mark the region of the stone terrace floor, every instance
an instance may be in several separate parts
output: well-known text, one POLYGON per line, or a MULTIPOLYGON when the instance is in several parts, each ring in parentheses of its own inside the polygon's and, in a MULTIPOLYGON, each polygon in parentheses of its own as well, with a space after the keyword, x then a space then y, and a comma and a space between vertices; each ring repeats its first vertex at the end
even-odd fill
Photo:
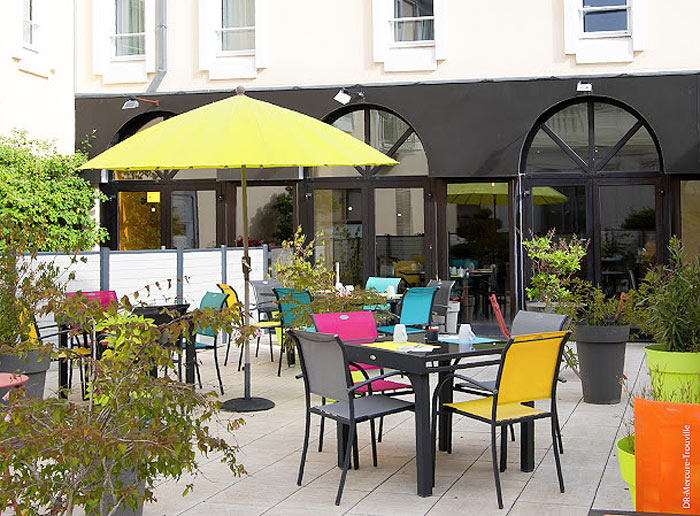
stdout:
MULTIPOLYGON (((562 373, 569 381, 558 386, 558 404, 565 452, 562 461, 566 492, 559 493, 550 437, 548 420, 538 421, 536 432, 536 468, 531 474, 519 471, 519 431, 515 443, 509 440, 509 467, 501 476, 505 509, 498 510, 492 473, 489 430, 488 425, 458 417, 454 417, 453 454, 438 452, 435 488, 431 497, 422 498, 415 495, 415 449, 413 416, 409 413, 390 416, 385 421, 383 442, 378 444, 378 468, 372 467, 368 423, 360 425, 360 470, 349 470, 341 506, 335 507, 334 502, 340 472, 336 466, 335 424, 327 424, 323 453, 316 452, 320 419, 312 417, 312 436, 303 485, 299 487, 296 482, 303 438, 304 414, 304 391, 302 381, 294 378, 300 369, 283 367, 281 379, 276 376, 277 363, 271 363, 264 336, 259 357, 253 362, 253 395, 269 398, 276 403, 275 408, 266 412, 243 414, 246 424, 229 438, 241 448, 238 457, 248 474, 237 478, 214 456, 201 458, 202 474, 194 479, 194 490, 185 497, 181 497, 184 487, 193 479, 185 478, 177 482, 162 482, 156 489, 157 503, 144 507, 145 516, 166 515, 201 516, 228 515, 306 515, 310 514, 387 515, 558 515, 575 516, 588 514, 590 509, 632 510, 628 488, 620 477, 615 444, 625 431, 623 421, 631 412, 626 399, 617 405, 591 405, 583 402, 580 382, 570 370, 562 373)), ((648 382, 642 343, 631 343, 627 346, 625 373, 636 392, 648 382)), ((223 399, 241 396, 243 376, 237 369, 237 350, 232 350, 233 360, 222 370, 226 394, 223 399)), ((206 388, 215 389, 216 381, 211 352, 203 352, 201 372, 206 388)), ((56 371, 51 370, 47 379, 47 396, 56 388, 56 371)), ((473 369, 471 376, 491 377, 494 372, 473 369)))

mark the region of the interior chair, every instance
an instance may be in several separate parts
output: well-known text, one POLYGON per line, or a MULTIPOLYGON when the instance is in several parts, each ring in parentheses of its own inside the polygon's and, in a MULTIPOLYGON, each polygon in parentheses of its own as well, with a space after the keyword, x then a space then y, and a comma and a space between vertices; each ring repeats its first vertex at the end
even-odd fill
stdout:
MULTIPOLYGON (((213 351, 215 366, 219 385, 222 396, 224 391, 218 359, 218 352, 217 348, 218 332, 210 327, 202 327, 198 325, 195 329, 193 337, 195 340, 194 345, 196 355, 200 351, 209 350, 213 351), (197 337, 205 337, 211 341, 210 343, 200 341, 197 337)), ((201 301, 199 306, 200 310, 221 310, 225 307, 228 294, 219 292, 206 292, 201 301)), ((199 367, 196 359, 195 361, 197 374, 200 387, 201 389, 202 385, 199 367)))
MULTIPOLYGON (((435 295, 438 289, 437 287, 416 287, 407 289, 402 299, 399 319, 399 323, 406 326, 407 333, 417 333, 425 331, 425 327, 430 324, 431 313, 435 295)), ((393 334, 395 325, 383 326, 377 328, 379 332, 393 334)))
MULTIPOLYGON (((527 422, 543 418, 550 418, 554 457, 561 493, 565 490, 556 438, 557 434, 556 395, 557 380, 564 346, 570 335, 568 331, 555 332, 511 337, 501 356, 501 360, 494 389, 489 389, 484 385, 479 385, 483 390, 491 392, 488 397, 469 401, 446 403, 440 406, 439 399, 440 391, 454 378, 464 379, 473 384, 478 385, 477 381, 455 373, 448 374, 434 391, 433 400, 432 437, 435 444, 437 420, 439 413, 458 414, 489 424, 491 428, 492 463, 499 509, 503 508, 496 443, 496 428, 511 424, 527 422), (549 410, 542 410, 525 403, 539 400, 549 400, 549 410)), ((505 470, 505 433, 501 431, 501 470, 505 470)))
MULTIPOLYGON (((222 292, 228 294, 226 301, 227 307, 231 309, 235 309, 239 310, 241 323, 243 323, 243 312, 240 300, 235 289, 229 285, 220 283, 216 285, 222 292)), ((250 325, 261 330, 267 329, 270 336, 270 342, 269 340, 271 361, 274 361, 272 341, 270 330, 276 328, 280 327, 279 321, 269 320, 255 322, 250 325)), ((227 336, 227 345, 224 364, 225 367, 228 361, 231 344, 231 337, 229 333, 227 336)), ((238 369, 241 370, 243 354, 243 346, 240 347, 238 369)), ((257 358, 260 344, 260 337, 258 335, 255 355, 257 358)))
POLYGON ((446 323, 448 304, 450 299, 450 295, 454 286, 455 282, 454 280, 448 280, 430 279, 426 287, 437 287, 438 289, 435 295, 432 308, 432 313, 434 317, 440 317, 442 322, 440 324, 444 329, 446 323))
MULTIPOLYGON (((397 371, 385 374, 373 379, 354 384, 350 373, 349 364, 343 344, 337 336, 321 333, 290 330, 289 333, 298 347, 305 390, 306 413, 304 441, 297 483, 301 486, 309 442, 311 414, 316 414, 325 418, 329 418, 348 426, 349 434, 343 460, 343 465, 335 505, 340 504, 349 465, 352 448, 356 438, 356 424, 368 421, 384 416, 414 409, 414 403, 378 394, 367 395, 357 398, 355 394, 362 388, 374 381, 382 380, 401 373, 397 371), (338 401, 333 403, 311 406, 311 394, 338 401)), ((376 445, 372 434, 372 448, 373 458, 376 464, 376 445)))
POLYGON ((499 327, 500 332, 505 339, 510 339, 510 333, 505 322, 496 294, 492 294, 488 297, 490 302, 499 327))
POLYGON ((282 359, 285 351, 287 352, 288 366, 292 364, 294 360, 294 346, 286 334, 286 330, 296 327, 304 326, 303 320, 307 315, 311 317, 311 294, 307 291, 300 291, 290 288, 280 288, 276 287, 272 289, 277 299, 277 304, 279 312, 281 333, 282 339, 280 345, 280 353, 278 369, 278 376, 281 376, 282 359))
MULTIPOLYGON (((504 330, 508 335, 505 339, 515 336, 562 331, 567 323, 568 315, 554 314, 519 310, 512 322, 510 333, 505 326, 505 322, 501 314, 502 327, 501 330, 503 334, 504 330)), ((454 385, 454 390, 476 395, 486 396, 490 396, 490 392, 496 387, 496 379, 492 380, 479 380, 479 386, 469 381, 458 383, 454 385), (481 388, 486 385, 486 389, 481 388)), ((558 416, 555 412, 555 420, 557 432, 557 437, 560 453, 564 453, 558 416)), ((511 436, 512 440, 515 440, 514 428, 510 424, 511 436)), ((558 379, 563 383, 566 381, 563 377, 558 379)), ((496 300, 492 299, 492 306, 494 302, 498 305, 496 300)), ((500 306, 496 315, 500 314, 500 306)))
POLYGON ((370 291, 375 291, 381 293, 386 292, 389 287, 393 287, 394 293, 398 293, 398 289, 402 278, 392 277, 369 277, 365 285, 365 290, 370 291))
MULTIPOLYGON (((317 332, 337 335, 343 342, 372 343, 377 339, 378 334, 375 319, 371 312, 364 311, 358 312, 315 314, 311 315, 317 332)), ((397 395, 412 394, 414 390, 410 384, 385 380, 376 380, 371 383, 371 392, 397 396, 397 395)), ((379 368, 383 375, 383 370, 377 366, 366 364, 351 364, 350 369, 356 379, 358 374, 362 375, 362 380, 371 379, 365 371, 379 368)), ((320 428, 318 452, 322 451, 323 444, 324 422, 322 417, 320 428)), ((383 431, 383 418, 380 418, 380 424, 378 436, 378 441, 381 442, 383 431)), ((365 394, 369 392, 370 387, 368 385, 358 389, 358 393, 365 394)), ((321 401, 325 404, 325 398, 321 401)))

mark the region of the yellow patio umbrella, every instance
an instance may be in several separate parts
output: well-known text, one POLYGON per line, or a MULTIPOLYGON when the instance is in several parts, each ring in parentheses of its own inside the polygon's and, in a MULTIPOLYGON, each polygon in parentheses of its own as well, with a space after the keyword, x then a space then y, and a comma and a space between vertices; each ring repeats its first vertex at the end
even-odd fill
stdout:
MULTIPOLYGON (((503 182, 497 183, 457 183, 448 185, 447 196, 447 202, 453 204, 488 205, 508 205, 508 184, 503 182)), ((565 195, 550 187, 533 187, 532 190, 533 201, 535 205, 549 205, 566 203, 568 199, 565 195)))
MULTIPOLYGON (((398 163, 365 143, 327 124, 309 116, 246 96, 243 88, 239 86, 236 95, 198 108, 171 118, 135 134, 84 164, 80 169, 140 170, 230 168, 241 169, 243 229, 244 317, 245 324, 249 324, 249 284, 250 262, 248 250, 248 225, 246 168, 338 166, 363 166, 394 165, 398 163)), ((250 350, 246 341, 245 356, 245 397, 227 401, 224 405, 236 411, 264 410, 275 405, 270 400, 250 397, 250 350)))

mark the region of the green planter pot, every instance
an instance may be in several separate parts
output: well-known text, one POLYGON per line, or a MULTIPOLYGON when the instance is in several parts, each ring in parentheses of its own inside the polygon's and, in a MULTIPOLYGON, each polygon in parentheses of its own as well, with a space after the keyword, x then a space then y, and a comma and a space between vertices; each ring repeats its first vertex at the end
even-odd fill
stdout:
MULTIPOLYGON (((13 373, 18 372, 28 376, 29 380, 25 383, 24 387, 26 396, 32 398, 43 398, 46 374, 51 362, 50 355, 46 353, 32 352, 21 358, 14 355, 0 355, 0 372, 4 372, 13 373)), ((0 392, 0 397, 4 395, 6 391, 0 392)))
POLYGON ((573 337, 576 343, 584 401, 593 404, 616 404, 620 402, 621 396, 621 379, 623 375, 626 342, 629 338, 630 326, 600 326, 578 325, 575 330, 573 337))
POLYGON ((635 455, 633 451, 634 436, 631 436, 620 439, 617 443, 617 450, 619 463, 620 467, 621 475, 628 485, 633 505, 636 509, 636 472, 635 455))
POLYGON ((649 371, 654 391, 659 390, 659 392, 654 392, 654 396, 657 401, 668 401, 700 403, 700 353, 676 352, 664 351, 661 345, 650 345, 645 348, 646 356, 646 365, 649 371))

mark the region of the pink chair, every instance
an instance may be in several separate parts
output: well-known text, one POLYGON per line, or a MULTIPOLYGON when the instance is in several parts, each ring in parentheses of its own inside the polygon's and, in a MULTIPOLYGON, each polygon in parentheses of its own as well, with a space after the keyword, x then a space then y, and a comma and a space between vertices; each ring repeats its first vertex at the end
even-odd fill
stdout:
MULTIPOLYGON (((337 335, 343 342, 362 343, 372 343, 377 339, 378 333, 375 319, 371 311, 362 311, 358 312, 312 314, 313 321, 318 332, 337 335)), ((358 388, 356 392, 364 394, 381 393, 392 395, 413 394, 412 386, 408 384, 386 380, 378 380, 365 386, 358 388)), ((359 370, 368 380, 369 378, 365 371, 380 368, 376 366, 365 364, 357 364, 358 368, 351 364, 350 369, 354 371, 359 370)), ((319 451, 322 451, 323 442, 324 418, 321 422, 319 441, 319 451)), ((381 417, 378 440, 380 443, 383 431, 383 419, 381 417)))

